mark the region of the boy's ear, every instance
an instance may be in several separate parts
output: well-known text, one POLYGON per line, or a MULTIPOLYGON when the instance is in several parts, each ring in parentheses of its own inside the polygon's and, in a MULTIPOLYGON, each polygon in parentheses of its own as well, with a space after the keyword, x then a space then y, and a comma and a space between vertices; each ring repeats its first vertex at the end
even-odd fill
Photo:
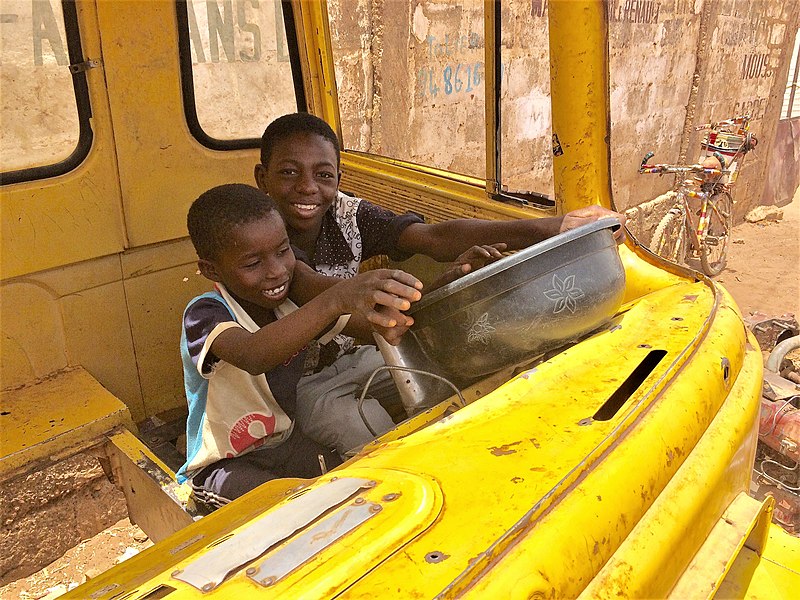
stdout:
POLYGON ((261 163, 257 163, 254 168, 254 177, 258 188, 265 193, 269 193, 267 191, 266 181, 267 171, 266 166, 261 163))
POLYGON ((209 280, 217 282, 221 282, 221 279, 213 262, 209 261, 205 259, 199 259, 197 264, 201 274, 209 280))

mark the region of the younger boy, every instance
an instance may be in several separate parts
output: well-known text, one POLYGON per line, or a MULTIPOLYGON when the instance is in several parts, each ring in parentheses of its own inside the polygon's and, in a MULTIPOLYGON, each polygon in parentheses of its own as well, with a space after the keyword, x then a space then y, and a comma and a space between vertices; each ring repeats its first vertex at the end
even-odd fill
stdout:
POLYGON ((389 340, 396 342, 412 321, 400 312, 420 297, 418 280, 399 270, 383 270, 346 281, 324 277, 296 262, 283 222, 271 198, 251 186, 233 184, 216 187, 202 194, 190 207, 187 220, 190 237, 199 257, 198 266, 204 276, 215 283, 215 290, 191 300, 184 313, 181 349, 189 414, 187 422, 187 460, 178 473, 179 482, 189 480, 199 501, 218 507, 267 481, 280 477, 315 477, 341 461, 329 448, 306 437, 294 424, 296 409, 296 386, 302 372, 306 344, 318 336, 327 341, 346 325, 351 334, 366 334, 370 322, 389 340))

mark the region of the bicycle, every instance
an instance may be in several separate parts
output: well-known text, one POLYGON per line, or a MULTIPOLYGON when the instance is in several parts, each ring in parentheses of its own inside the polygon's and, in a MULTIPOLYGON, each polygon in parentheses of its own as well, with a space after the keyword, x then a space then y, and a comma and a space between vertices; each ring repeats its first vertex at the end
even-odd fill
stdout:
POLYGON ((694 261, 699 260, 702 271, 709 277, 717 276, 725 267, 732 226, 734 202, 731 193, 731 186, 735 182, 741 157, 756 146, 758 140, 748 131, 750 116, 743 116, 715 123, 700 125, 696 130, 707 130, 701 146, 706 152, 704 163, 690 165, 646 164, 655 155, 649 151, 640 163, 639 174, 660 174, 693 175, 690 179, 683 179, 676 187, 677 200, 659 223, 654 234, 651 247, 656 254, 668 260, 681 264, 688 264, 687 259, 694 261), (709 166, 712 155, 719 164, 719 168, 709 166))

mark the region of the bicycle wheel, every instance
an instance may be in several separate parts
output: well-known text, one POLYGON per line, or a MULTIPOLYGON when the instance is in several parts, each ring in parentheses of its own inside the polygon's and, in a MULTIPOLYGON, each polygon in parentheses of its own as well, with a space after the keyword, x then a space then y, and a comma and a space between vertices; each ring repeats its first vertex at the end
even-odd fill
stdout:
POLYGON ((701 240, 700 257, 703 272, 710 277, 720 274, 725 267, 732 225, 733 213, 733 203, 731 195, 726 191, 720 191, 711 196, 708 203, 709 219, 707 231, 701 240))
POLYGON ((659 223, 655 231, 651 245, 654 252, 663 258, 679 264, 684 263, 686 252, 686 241, 685 218, 682 210, 678 208, 673 208, 665 215, 659 223))

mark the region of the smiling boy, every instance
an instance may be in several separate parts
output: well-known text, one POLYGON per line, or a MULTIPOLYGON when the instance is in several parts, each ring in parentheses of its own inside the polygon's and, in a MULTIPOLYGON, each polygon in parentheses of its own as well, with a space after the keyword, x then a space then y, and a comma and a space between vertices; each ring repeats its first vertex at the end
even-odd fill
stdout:
MULTIPOLYGON (((296 385, 302 374, 306 345, 318 336, 323 342, 342 330, 361 336, 368 335, 371 325, 394 342, 412 321, 400 312, 420 297, 418 280, 399 270, 386 270, 344 281, 322 276, 296 261, 282 219, 271 199, 258 189, 237 183, 214 188, 201 195, 192 205, 186 218, 191 240, 197 252, 200 272, 215 284, 215 289, 192 300, 184 311, 181 350, 189 414, 187 422, 187 460, 178 473, 179 482, 190 480, 197 499, 215 508, 276 477, 314 477, 341 461, 331 449, 306 437, 294 424, 296 413, 296 385)), ((367 406, 367 417, 379 407, 374 401, 367 406)))
POLYGON ((452 219, 433 224, 424 223, 423 219, 411 213, 399 215, 362 199, 347 196, 338 190, 340 175, 340 150, 337 136, 325 121, 308 113, 294 113, 277 118, 264 131, 261 146, 261 162, 255 166, 254 174, 257 185, 274 199, 285 220, 292 244, 304 252, 318 271, 337 276, 353 276, 363 260, 382 254, 399 258, 422 254, 442 262, 453 261, 472 246, 505 243, 509 250, 519 250, 557 234, 604 217, 614 216, 624 223, 625 216, 599 206, 588 206, 557 217, 499 221, 476 219, 452 219))
MULTIPOLYGON (((294 113, 277 118, 264 131, 261 146, 261 162, 255 166, 254 174, 258 187, 273 198, 285 220, 291 242, 299 251, 298 255, 320 273, 341 277, 354 277, 362 262, 374 256, 385 255, 396 261, 421 253, 438 261, 453 261, 472 247, 504 244, 503 249, 517 250, 562 232, 604 217, 615 216, 624 224, 625 217, 598 206, 582 208, 559 217, 504 221, 469 219, 454 219, 434 224, 425 223, 421 217, 412 213, 400 215, 362 199, 346 195, 338 189, 341 174, 339 140, 326 121, 307 113, 294 113)), ((349 404, 338 400, 335 391, 331 391, 329 366, 336 357, 354 351, 353 341, 338 335, 335 340, 317 350, 320 356, 310 355, 306 368, 307 373, 298 386, 299 421, 313 439, 328 441, 330 432, 325 428, 329 421, 335 430, 342 431, 353 421, 349 404), (305 415, 316 414, 313 425, 307 426, 305 415)), ((363 367, 377 368, 383 364, 380 355, 371 354, 362 358, 363 367)), ((391 379, 385 371, 377 380, 383 382, 391 379)), ((463 263, 462 274, 471 267, 463 263)))

